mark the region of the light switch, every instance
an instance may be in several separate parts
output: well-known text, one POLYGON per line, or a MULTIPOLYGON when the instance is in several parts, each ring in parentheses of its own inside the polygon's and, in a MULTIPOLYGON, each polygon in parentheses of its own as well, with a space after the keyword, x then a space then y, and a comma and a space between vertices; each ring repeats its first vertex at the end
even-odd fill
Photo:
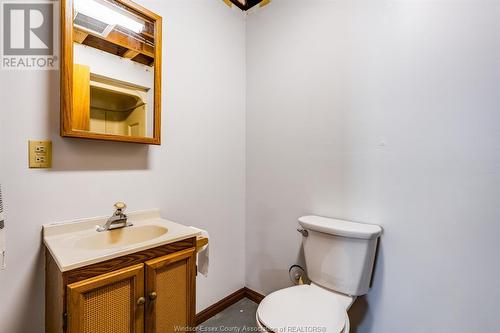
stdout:
POLYGON ((29 168, 52 168, 52 141, 29 141, 29 168))

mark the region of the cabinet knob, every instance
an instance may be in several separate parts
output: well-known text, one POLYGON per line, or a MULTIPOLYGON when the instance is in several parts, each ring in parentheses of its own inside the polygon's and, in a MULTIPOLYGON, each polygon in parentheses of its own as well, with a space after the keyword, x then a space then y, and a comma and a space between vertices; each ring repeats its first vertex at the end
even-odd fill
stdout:
POLYGON ((144 297, 140 297, 137 301, 137 305, 144 305, 146 301, 144 297))
POLYGON ((151 292, 149 295, 149 299, 152 301, 154 301, 157 297, 157 293, 155 292, 151 292))

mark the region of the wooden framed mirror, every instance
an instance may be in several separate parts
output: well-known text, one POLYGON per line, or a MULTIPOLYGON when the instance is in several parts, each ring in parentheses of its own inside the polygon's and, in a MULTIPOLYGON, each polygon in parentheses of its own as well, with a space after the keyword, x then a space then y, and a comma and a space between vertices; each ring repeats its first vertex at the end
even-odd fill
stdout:
POLYGON ((162 17, 128 0, 61 0, 62 57, 61 68, 61 136, 70 137, 161 145, 161 68, 162 46, 162 17))

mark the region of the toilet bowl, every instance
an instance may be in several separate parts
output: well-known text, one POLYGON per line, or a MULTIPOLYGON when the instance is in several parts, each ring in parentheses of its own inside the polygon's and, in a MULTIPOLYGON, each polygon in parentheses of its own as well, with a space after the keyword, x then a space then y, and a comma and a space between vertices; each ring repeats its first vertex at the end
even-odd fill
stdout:
POLYGON ((302 236, 305 259, 309 277, 312 282, 310 285, 300 285, 279 290, 270 294, 264 298, 258 307, 256 314, 256 322, 260 331, 277 333, 300 332, 349 333, 350 325, 347 312, 358 296, 366 294, 370 287, 378 241, 383 229, 377 225, 353 222, 316 216, 306 216, 299 219, 299 223, 303 229, 298 229, 302 236))
POLYGON ((279 290, 265 297, 259 306, 256 313, 256 320, 259 331, 272 333, 291 332, 313 332, 336 333, 349 333, 350 326, 347 311, 356 298, 340 294, 325 289, 312 283, 311 285, 301 285, 279 290))

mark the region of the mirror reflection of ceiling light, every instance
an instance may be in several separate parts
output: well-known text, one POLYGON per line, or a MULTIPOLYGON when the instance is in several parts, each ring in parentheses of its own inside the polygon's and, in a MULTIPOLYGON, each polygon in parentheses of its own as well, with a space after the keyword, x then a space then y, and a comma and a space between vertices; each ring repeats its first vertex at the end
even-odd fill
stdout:
POLYGON ((139 20, 127 15, 118 8, 114 9, 111 4, 106 4, 100 1, 92 0, 74 0, 74 8, 75 12, 79 12, 85 15, 110 25, 118 25, 137 33, 143 31, 145 24, 139 20))

